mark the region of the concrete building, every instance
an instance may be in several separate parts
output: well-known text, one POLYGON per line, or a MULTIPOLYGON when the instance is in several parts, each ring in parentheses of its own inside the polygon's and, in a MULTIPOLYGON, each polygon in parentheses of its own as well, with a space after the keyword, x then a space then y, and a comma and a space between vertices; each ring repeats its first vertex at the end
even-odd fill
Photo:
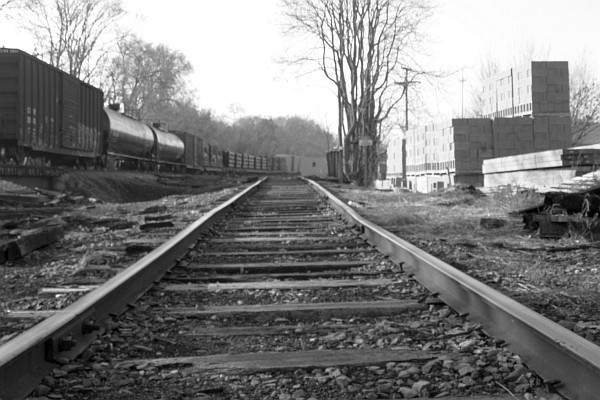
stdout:
POLYGON ((569 102, 568 67, 567 62, 532 62, 494 76, 485 82, 486 106, 484 112, 489 118, 454 119, 409 130, 405 134, 405 150, 402 149, 403 139, 392 140, 388 149, 388 177, 394 186, 401 186, 424 193, 439 190, 451 185, 459 184, 484 186, 484 179, 482 167, 484 160, 549 150, 569 148, 572 142, 569 102))

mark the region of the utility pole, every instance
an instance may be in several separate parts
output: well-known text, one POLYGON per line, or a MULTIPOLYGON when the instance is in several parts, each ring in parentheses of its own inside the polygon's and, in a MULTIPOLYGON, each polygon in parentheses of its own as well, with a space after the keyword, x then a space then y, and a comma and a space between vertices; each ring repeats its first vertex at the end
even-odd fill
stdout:
POLYGON ((514 119, 515 115, 515 110, 514 91, 514 81, 513 68, 510 69, 511 89, 511 100, 512 116, 514 119))
POLYGON ((464 82, 466 81, 464 78, 464 68, 462 68, 461 71, 461 78, 459 81, 461 84, 461 118, 464 118, 464 82))
POLYGON ((405 126, 404 137, 402 140, 402 147, 401 151, 402 155, 402 184, 405 188, 407 186, 406 155, 406 135, 409 128, 408 117, 408 91, 409 85, 414 83, 418 83, 418 81, 410 80, 408 78, 408 74, 411 69, 407 67, 401 67, 405 72, 405 76, 404 81, 394 83, 403 87, 403 95, 405 99, 405 126))

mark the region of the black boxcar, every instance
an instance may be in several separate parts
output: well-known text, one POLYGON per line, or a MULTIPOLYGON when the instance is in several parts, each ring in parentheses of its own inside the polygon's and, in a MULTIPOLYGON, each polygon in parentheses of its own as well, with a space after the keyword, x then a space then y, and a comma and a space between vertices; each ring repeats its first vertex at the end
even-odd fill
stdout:
POLYGON ((66 164, 75 160, 88 161, 99 158, 102 153, 102 133, 103 95, 102 91, 20 50, 0 48, 0 154, 6 159, 12 158, 17 163, 32 163, 31 160, 66 164))
POLYGON ((204 157, 203 140, 199 137, 186 132, 174 132, 185 144, 185 160, 186 168, 196 170, 203 170, 205 162, 204 157))

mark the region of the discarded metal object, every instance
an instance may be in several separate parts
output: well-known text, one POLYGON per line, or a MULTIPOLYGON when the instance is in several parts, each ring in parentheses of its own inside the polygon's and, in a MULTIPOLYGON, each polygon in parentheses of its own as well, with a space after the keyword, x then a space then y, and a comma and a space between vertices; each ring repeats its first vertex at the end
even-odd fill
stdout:
POLYGON ((592 192, 582 193, 548 192, 545 196, 543 205, 519 212, 523 216, 524 228, 531 230, 539 230, 540 237, 545 238, 560 238, 570 233, 576 233, 583 236, 587 236, 593 240, 600 235, 600 223, 597 222, 600 215, 600 196, 592 192))

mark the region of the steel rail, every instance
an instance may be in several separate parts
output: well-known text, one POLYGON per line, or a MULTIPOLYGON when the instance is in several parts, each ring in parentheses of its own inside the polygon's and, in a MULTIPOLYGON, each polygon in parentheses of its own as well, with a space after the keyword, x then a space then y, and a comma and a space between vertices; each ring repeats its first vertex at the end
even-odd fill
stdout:
POLYGON ((483 329, 493 337, 505 340, 509 348, 520 355, 525 363, 547 382, 554 382, 553 387, 562 395, 571 400, 587 400, 597 398, 600 391, 600 348, 594 344, 451 266, 362 217, 355 211, 314 181, 307 180, 316 190, 328 198, 331 205, 351 223, 360 226, 367 240, 394 261, 402 264, 405 271, 414 275, 417 280, 459 313, 468 315, 469 319, 482 325, 483 329))
POLYGON ((103 324, 110 315, 119 314, 138 299, 169 269, 193 247, 199 234, 206 230, 226 213, 233 204, 249 196, 264 182, 264 178, 209 212, 166 242, 90 293, 4 344, 0 348, 0 400, 21 399, 28 395, 42 379, 61 361, 73 359, 80 354, 104 331, 103 324))

